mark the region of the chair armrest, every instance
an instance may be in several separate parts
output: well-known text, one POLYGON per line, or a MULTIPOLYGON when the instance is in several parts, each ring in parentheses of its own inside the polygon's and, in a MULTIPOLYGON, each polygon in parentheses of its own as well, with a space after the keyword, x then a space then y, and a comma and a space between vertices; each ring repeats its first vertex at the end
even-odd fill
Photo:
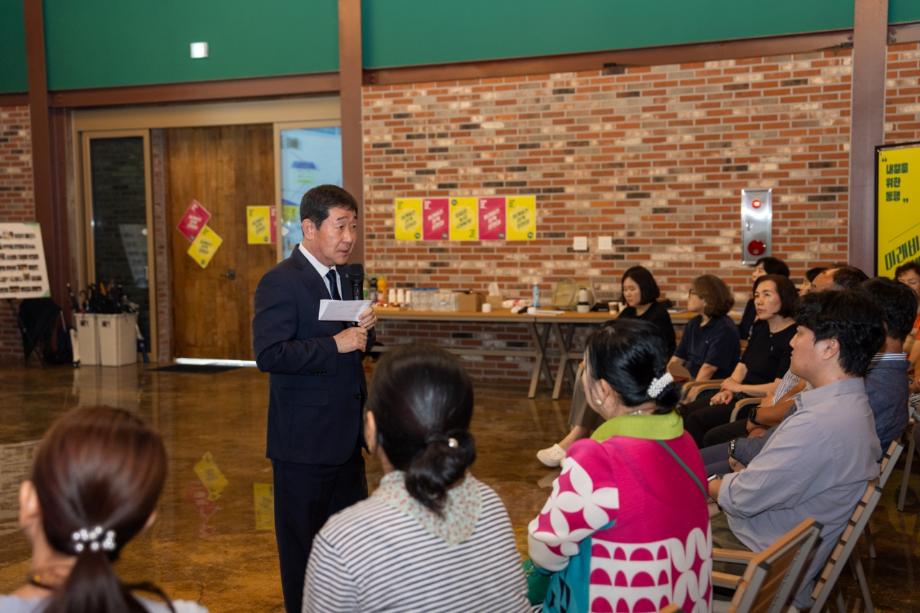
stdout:
POLYGON ((762 398, 756 397, 742 399, 736 402, 730 416, 730 421, 736 421, 739 413, 742 408, 753 405, 758 405, 762 402, 762 398))
POLYGON ((714 547, 712 550, 712 557, 713 561, 727 562, 730 563, 746 564, 755 557, 756 553, 749 551, 720 548, 714 547))
POLYGON ((740 584, 741 578, 740 576, 718 571, 712 571, 712 583, 713 587, 719 587, 733 589, 737 589, 738 585, 740 584))
POLYGON ((713 389, 719 390, 724 379, 720 379, 716 380, 711 380, 699 382, 691 382, 686 385, 686 400, 689 402, 695 400, 702 391, 713 389))

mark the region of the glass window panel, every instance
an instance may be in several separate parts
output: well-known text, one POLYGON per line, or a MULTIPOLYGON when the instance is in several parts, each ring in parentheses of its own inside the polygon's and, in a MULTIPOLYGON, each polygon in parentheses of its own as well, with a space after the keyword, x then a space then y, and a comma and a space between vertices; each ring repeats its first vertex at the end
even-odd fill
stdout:
POLYGON ((139 306, 139 325, 144 338, 149 342, 149 312, 145 170, 143 137, 94 138, 90 140, 90 156, 92 188, 92 223, 95 278, 107 286, 116 286, 115 292, 122 291, 129 301, 139 306))
POLYGON ((303 195, 311 188, 323 184, 342 185, 341 133, 340 127, 321 127, 319 128, 296 128, 280 130, 281 148, 281 171, 282 227, 281 232, 283 244, 282 254, 285 258, 302 239, 300 223, 299 206, 303 195))

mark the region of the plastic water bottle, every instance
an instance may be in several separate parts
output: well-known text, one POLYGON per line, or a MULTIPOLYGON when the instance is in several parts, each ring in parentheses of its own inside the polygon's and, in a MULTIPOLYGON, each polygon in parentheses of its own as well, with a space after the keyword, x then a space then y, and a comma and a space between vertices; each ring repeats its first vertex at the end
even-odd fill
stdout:
POLYGON ((532 303, 535 308, 539 308, 539 304, 540 292, 538 284, 534 283, 532 287, 532 303))

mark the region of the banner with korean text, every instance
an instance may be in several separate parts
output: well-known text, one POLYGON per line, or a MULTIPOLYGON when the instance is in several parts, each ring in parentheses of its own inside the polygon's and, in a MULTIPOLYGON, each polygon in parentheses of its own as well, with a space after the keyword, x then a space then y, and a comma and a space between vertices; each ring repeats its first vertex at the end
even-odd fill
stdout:
POLYGON ((892 277, 896 268, 904 263, 920 258, 920 143, 876 147, 877 172, 876 178, 876 266, 878 275, 892 277))

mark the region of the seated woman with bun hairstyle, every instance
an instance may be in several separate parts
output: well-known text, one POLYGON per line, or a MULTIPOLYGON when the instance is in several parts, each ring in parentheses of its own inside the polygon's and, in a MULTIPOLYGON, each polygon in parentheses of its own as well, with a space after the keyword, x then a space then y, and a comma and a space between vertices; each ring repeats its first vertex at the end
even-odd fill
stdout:
POLYGON ((153 522, 156 505, 166 479, 167 459, 162 439, 133 414, 117 409, 94 407, 72 410, 58 419, 45 435, 37 450, 30 479, 21 485, 19 523, 32 545, 31 565, 26 584, 8 596, 0 596, 0 611, 7 613, 166 613, 197 613, 207 611, 196 604, 183 601, 171 601, 152 584, 123 584, 112 567, 126 544, 153 522), (155 596, 154 600, 138 596, 134 592, 147 592, 155 596))
POLYGON ((668 353, 651 324, 642 321, 617 319, 592 334, 587 341, 583 385, 589 405, 607 420, 589 438, 574 442, 562 463, 562 470, 541 512, 528 526, 528 549, 533 564, 551 575, 544 603, 544 611, 655 611, 674 603, 686 612, 711 610, 711 538, 703 462, 697 448, 674 409, 681 392, 666 369, 668 353))
POLYGON ((306 574, 303 612, 376 611, 529 611, 525 581, 506 509, 494 491, 467 472, 477 454, 469 428, 474 405, 471 379, 455 359, 443 350, 434 347, 404 346, 386 354, 377 367, 370 388, 363 432, 368 448, 379 458, 385 475, 371 496, 331 517, 315 539, 306 574))

